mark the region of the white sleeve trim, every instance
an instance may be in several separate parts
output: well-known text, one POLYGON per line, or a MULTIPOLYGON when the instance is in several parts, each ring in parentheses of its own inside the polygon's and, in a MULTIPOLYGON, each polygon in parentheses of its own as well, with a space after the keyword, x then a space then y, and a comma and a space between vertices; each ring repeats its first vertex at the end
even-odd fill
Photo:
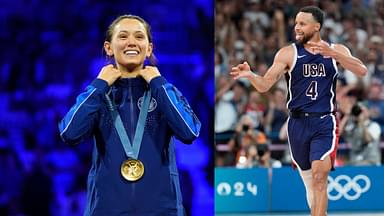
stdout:
POLYGON ((175 109, 181 118, 187 126, 191 132, 195 137, 198 137, 199 135, 199 133, 196 134, 192 129, 185 119, 184 119, 182 115, 177 108, 173 103, 170 97, 167 92, 167 91, 164 86, 161 87, 164 89, 165 93, 167 96, 172 105, 175 109))
POLYGON ((69 122, 66 127, 62 132, 61 134, 60 132, 60 136, 61 136, 65 133, 69 126, 72 122, 75 115, 78 111, 81 106, 86 102, 91 95, 93 95, 93 94, 97 89, 95 88, 84 100, 77 108, 73 114, 69 122))

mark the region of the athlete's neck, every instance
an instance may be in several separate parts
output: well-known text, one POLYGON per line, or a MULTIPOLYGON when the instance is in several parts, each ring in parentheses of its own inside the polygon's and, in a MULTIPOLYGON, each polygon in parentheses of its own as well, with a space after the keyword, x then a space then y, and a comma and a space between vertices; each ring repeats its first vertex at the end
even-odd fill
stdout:
POLYGON ((139 76, 139 71, 134 71, 132 72, 122 72, 122 76, 120 77, 125 78, 134 78, 138 76, 139 76))
POLYGON ((120 77, 125 78, 134 78, 140 75, 140 71, 142 67, 142 65, 138 66, 139 67, 129 68, 119 65, 117 65, 117 69, 118 68, 120 72, 121 70, 122 76, 120 77))
POLYGON ((309 53, 313 54, 317 54, 313 49, 311 45, 308 44, 308 42, 310 42, 318 43, 322 41, 320 36, 319 34, 315 34, 307 43, 304 44, 305 51, 306 49, 309 53))
POLYGON ((304 47, 308 47, 308 45, 309 47, 308 42, 313 42, 317 43, 321 41, 322 41, 322 40, 319 34, 317 34, 313 35, 313 36, 309 41, 304 44, 304 47))

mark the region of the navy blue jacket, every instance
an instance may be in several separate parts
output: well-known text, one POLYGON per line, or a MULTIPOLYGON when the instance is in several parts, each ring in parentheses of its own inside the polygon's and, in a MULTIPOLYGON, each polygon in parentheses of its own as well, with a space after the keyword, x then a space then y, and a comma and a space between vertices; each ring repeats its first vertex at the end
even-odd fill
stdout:
POLYGON ((175 87, 160 76, 152 79, 149 86, 143 78, 127 78, 117 80, 110 88, 105 80, 95 79, 77 98, 76 103, 70 110, 59 124, 60 134, 64 142, 75 145, 91 135, 94 139, 94 147, 91 167, 88 177, 88 184, 87 205, 84 215, 100 216, 129 215, 147 216, 152 215, 183 215, 183 209, 173 142, 173 136, 185 143, 190 143, 199 136, 201 123, 193 112, 187 101, 175 87), (142 143, 138 158, 145 166, 144 176, 136 182, 129 182, 122 177, 120 171, 121 164, 127 158, 112 119, 105 95, 108 94, 117 107, 129 138, 132 142, 135 131, 142 100, 143 94, 150 87, 152 95, 145 126, 142 143))

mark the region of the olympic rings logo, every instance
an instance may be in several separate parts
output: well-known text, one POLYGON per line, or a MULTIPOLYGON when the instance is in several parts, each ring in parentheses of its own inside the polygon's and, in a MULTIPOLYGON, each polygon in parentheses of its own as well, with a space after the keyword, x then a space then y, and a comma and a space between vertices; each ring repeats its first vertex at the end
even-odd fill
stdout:
POLYGON ((369 178, 365 175, 360 174, 352 178, 346 175, 341 175, 337 176, 334 180, 331 176, 328 176, 328 185, 327 190, 329 199, 334 201, 339 199, 343 197, 348 200, 354 200, 359 199, 361 195, 369 190, 371 186, 371 182, 369 178))

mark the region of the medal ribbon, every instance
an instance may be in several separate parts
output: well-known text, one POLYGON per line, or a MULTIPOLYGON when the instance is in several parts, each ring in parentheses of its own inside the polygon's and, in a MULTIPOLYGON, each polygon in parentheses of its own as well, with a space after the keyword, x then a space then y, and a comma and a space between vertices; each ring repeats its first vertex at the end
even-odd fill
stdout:
POLYGON ((127 157, 137 159, 139 154, 140 149, 144 131, 145 124, 148 112, 151 96, 150 89, 144 93, 143 100, 141 107, 137 124, 133 140, 133 144, 131 144, 130 140, 127 134, 122 121, 120 115, 117 110, 114 106, 107 93, 106 98, 108 103, 108 107, 112 113, 112 117, 114 121, 114 124, 123 147, 127 157))

